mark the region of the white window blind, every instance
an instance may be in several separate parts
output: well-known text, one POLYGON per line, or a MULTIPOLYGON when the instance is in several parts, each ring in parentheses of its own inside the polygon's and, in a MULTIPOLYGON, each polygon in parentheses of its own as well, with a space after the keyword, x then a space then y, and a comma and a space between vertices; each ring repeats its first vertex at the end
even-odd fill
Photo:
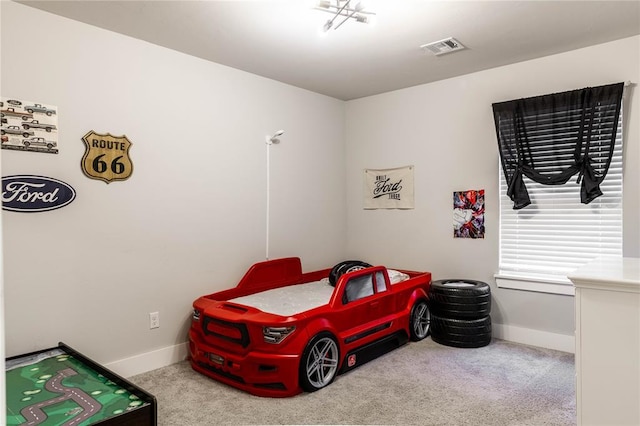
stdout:
POLYGON ((513 203, 506 194, 507 186, 500 165, 500 232, 499 277, 545 282, 570 283, 566 275, 590 260, 607 255, 622 256, 622 170, 623 166, 622 143, 623 114, 621 110, 618 125, 614 153, 607 174, 600 187, 604 194, 588 204, 580 204, 580 185, 576 183, 576 177, 563 185, 542 185, 524 177, 525 182, 532 204, 520 210, 513 210, 513 203))

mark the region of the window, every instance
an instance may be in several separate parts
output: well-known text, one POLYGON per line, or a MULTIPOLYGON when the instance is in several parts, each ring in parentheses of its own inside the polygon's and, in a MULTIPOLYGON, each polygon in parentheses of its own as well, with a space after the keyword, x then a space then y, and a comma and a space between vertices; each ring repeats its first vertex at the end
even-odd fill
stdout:
POLYGON ((343 304, 345 304, 386 291, 387 290, 385 278, 383 272, 378 271, 374 274, 368 274, 350 279, 346 286, 343 296, 343 304))
MULTIPOLYGON (((499 272, 495 275, 498 286, 503 287, 562 294, 573 294, 573 287, 565 275, 594 258, 607 255, 622 256, 622 173, 623 155, 622 142, 623 117, 621 108, 608 172, 599 186, 603 194, 586 204, 580 203, 581 187, 574 178, 561 185, 544 185, 523 176, 523 181, 532 203, 525 208, 514 210, 514 203, 507 194, 508 189, 503 168, 500 166, 500 239, 499 272)), ((592 152, 592 157, 598 157, 598 152, 592 152)))
POLYGON ((374 294, 373 285, 373 274, 367 274, 361 276, 350 279, 346 286, 345 291, 346 301, 343 301, 343 303, 347 303, 351 302, 370 296, 374 294))

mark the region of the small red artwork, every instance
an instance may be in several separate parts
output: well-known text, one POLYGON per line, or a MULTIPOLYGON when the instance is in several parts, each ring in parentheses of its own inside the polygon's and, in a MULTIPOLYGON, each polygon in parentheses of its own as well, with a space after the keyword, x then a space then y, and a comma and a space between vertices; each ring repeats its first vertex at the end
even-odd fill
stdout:
POLYGON ((484 207, 485 194, 485 190, 469 190, 467 191, 458 191, 453 193, 453 230, 454 238, 484 238, 485 229, 484 218, 485 205, 484 207))

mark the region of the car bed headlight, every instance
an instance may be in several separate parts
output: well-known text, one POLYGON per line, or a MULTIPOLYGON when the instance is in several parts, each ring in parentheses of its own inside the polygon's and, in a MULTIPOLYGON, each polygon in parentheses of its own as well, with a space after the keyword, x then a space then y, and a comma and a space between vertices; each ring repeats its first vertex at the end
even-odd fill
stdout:
POLYGON ((281 343, 285 338, 295 330, 296 326, 288 326, 284 327, 263 327, 263 333, 265 343, 277 344, 281 343))
POLYGON ((199 321, 200 319, 201 312, 197 309, 193 309, 192 317, 193 321, 199 321))

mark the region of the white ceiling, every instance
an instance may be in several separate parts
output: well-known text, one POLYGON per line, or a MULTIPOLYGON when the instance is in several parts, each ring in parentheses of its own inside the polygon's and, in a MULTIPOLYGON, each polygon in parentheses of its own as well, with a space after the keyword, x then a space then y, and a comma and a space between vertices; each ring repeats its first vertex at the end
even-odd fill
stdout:
POLYGON ((302 0, 226 1, 75 1, 19 1, 24 4, 255 74, 344 100, 354 99, 575 49, 640 34, 640 1, 438 1, 416 0, 366 0, 366 9, 376 12, 376 24, 372 26, 349 21, 321 37, 319 29, 332 15, 312 9, 317 1, 302 0), (468 49, 436 57, 424 52, 419 46, 448 37, 457 38, 468 49))

